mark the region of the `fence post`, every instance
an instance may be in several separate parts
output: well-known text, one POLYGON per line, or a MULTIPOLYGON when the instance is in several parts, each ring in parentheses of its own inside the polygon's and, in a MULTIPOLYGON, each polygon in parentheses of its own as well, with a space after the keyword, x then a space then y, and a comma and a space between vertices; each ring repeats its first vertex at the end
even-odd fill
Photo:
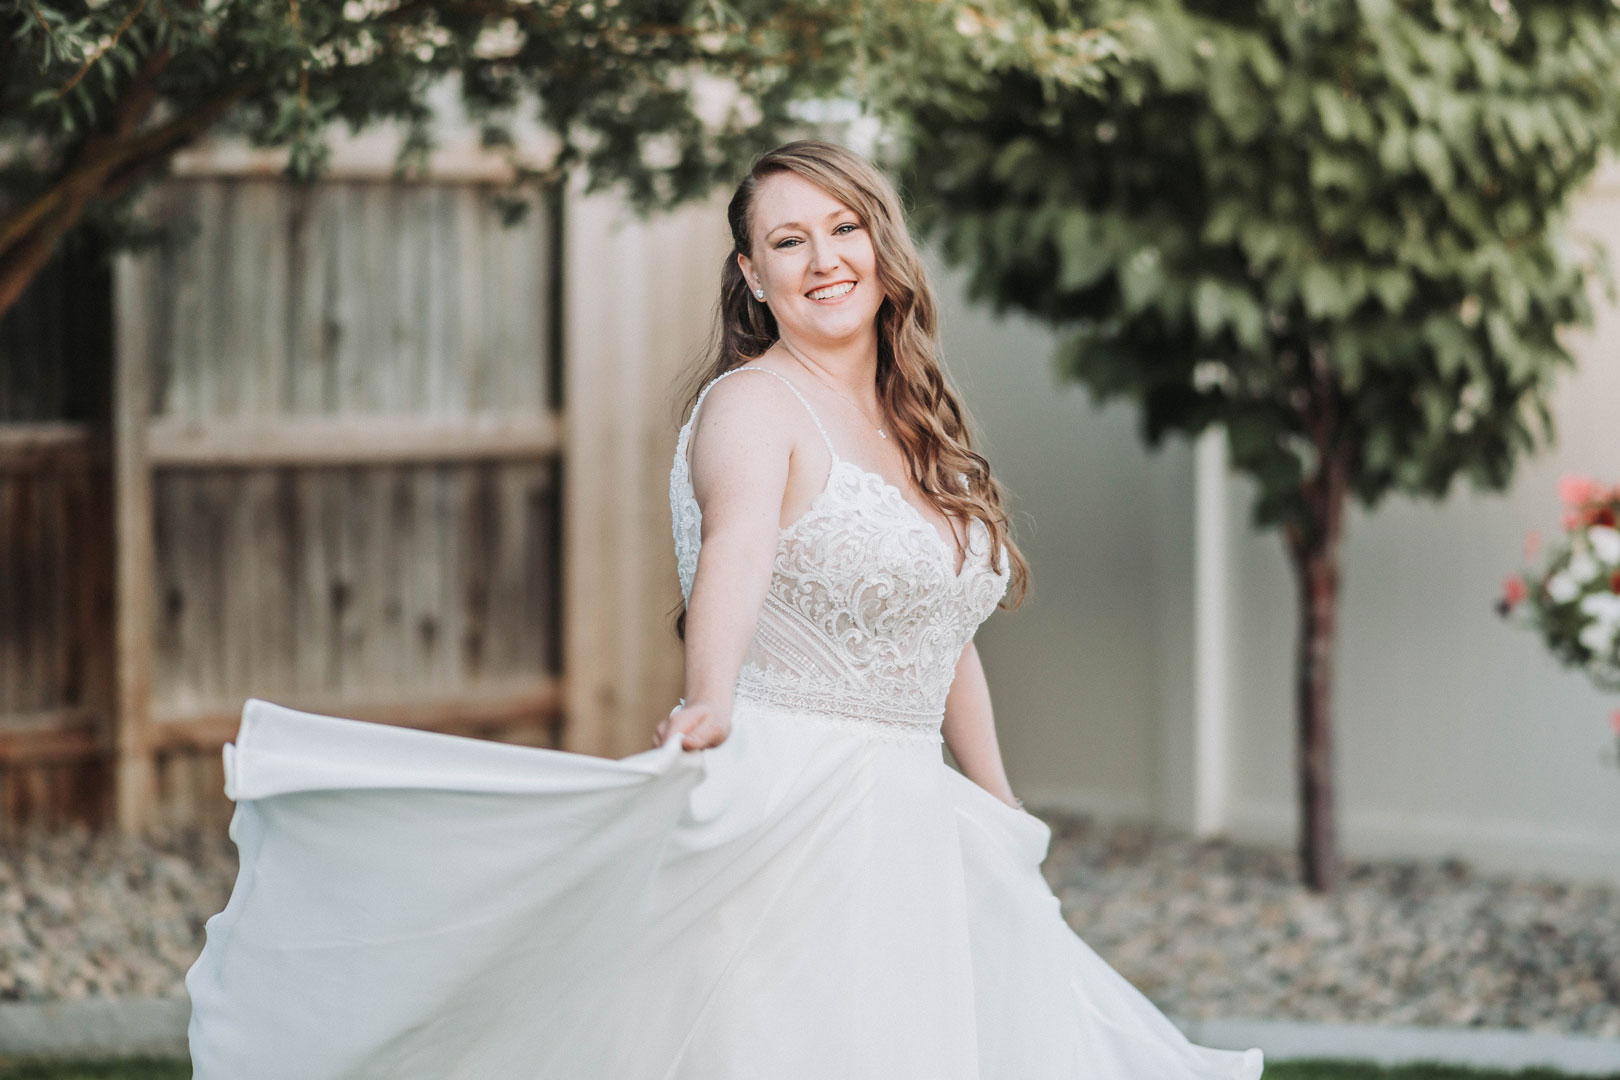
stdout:
POLYGON ((113 270, 114 312, 113 460, 112 467, 115 515, 115 580, 114 599, 116 671, 114 738, 116 757, 114 812, 120 832, 140 832, 149 822, 156 778, 147 735, 151 702, 153 551, 152 474, 147 449, 150 403, 150 334, 147 280, 150 264, 146 258, 126 253, 116 257, 113 270))

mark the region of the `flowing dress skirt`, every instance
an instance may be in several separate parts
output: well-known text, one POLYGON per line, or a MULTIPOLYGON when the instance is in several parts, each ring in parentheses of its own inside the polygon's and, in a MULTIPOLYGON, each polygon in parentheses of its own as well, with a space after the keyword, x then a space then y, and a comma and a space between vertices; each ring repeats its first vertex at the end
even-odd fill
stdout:
POLYGON ((731 737, 716 749, 686 752, 675 736, 656 749, 614 760, 308 714, 252 699, 224 760, 241 870, 226 908, 208 921, 206 946, 185 979, 193 1007, 189 1032, 195 1080, 1179 1080, 1255 1080, 1262 1053, 1197 1047, 1068 928, 1039 870, 1051 833, 1038 818, 1007 806, 944 763, 937 745, 886 741, 830 720, 738 698, 731 737))

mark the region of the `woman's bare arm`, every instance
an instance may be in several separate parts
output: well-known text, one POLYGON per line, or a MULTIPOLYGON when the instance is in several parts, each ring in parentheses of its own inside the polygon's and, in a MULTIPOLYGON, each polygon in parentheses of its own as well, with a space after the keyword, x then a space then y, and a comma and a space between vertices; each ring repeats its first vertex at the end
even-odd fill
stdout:
POLYGON ((971 639, 962 652, 956 665, 954 679, 946 701, 943 728, 945 742, 964 775, 1009 805, 1016 804, 1002 761, 995 728, 989 689, 975 644, 971 639))
POLYGON ((690 436, 692 487, 702 513, 701 547, 685 618, 685 705, 660 725, 654 740, 660 742, 671 729, 684 732, 683 747, 698 750, 720 744, 729 733, 734 688, 770 583, 794 439, 792 423, 785 421, 787 388, 777 388, 770 376, 735 375, 714 386, 705 398, 690 436))

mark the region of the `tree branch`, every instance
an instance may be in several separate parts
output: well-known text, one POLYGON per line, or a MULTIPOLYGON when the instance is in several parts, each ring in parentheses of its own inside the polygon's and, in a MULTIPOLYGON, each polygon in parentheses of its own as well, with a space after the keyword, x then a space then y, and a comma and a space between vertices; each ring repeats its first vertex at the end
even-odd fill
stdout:
POLYGON ((43 29, 52 42, 60 49, 61 43, 54 30, 38 8, 37 4, 30 0, 28 6, 43 29))
POLYGON ((207 131, 221 117, 250 93, 254 87, 251 83, 210 101, 198 110, 149 133, 107 177, 98 194, 105 200, 116 199, 136 183, 148 177, 177 151, 207 131))
POLYGON ((6 222, 0 233, 0 314, 9 309, 48 260, 61 238, 82 220, 89 205, 97 199, 116 198, 185 143, 205 131, 258 85, 251 82, 212 98, 192 112, 132 137, 132 133, 157 99, 156 77, 168 60, 168 50, 160 50, 151 57, 121 102, 111 131, 86 138, 77 159, 49 190, 6 222))
POLYGON ((135 9, 128 14, 109 39, 87 57, 77 72, 54 95, 59 99, 73 89, 101 57, 114 46, 145 8, 147 0, 140 0, 135 9))
POLYGON ((71 162, 43 194, 0 221, 0 253, 4 253, 43 224, 66 205, 79 185, 90 181, 103 171, 103 160, 117 153, 119 140, 126 138, 145 118, 157 97, 157 80, 172 54, 163 47, 149 55, 116 106, 110 128, 104 132, 93 132, 85 138, 71 162))

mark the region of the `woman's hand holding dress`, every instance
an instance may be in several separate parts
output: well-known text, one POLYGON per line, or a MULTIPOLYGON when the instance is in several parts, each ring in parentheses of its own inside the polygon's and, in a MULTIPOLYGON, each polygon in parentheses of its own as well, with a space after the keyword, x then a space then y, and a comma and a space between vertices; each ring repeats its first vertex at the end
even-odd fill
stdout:
POLYGON ((654 746, 662 745, 672 732, 683 734, 682 748, 689 750, 705 749, 717 746, 729 736, 731 728, 731 710, 729 704, 713 704, 705 702, 695 702, 689 705, 680 706, 658 725, 654 737, 654 746))

